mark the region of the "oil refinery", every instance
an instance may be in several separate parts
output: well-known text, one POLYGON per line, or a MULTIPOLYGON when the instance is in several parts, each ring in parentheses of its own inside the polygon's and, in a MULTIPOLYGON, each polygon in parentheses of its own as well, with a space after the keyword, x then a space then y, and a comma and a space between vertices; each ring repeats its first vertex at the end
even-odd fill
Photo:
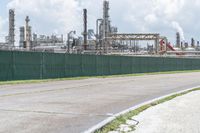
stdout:
POLYGON ((30 1, 26 0, 0 0, 0 6, 3 5, 1 10, 8 9, 8 14, 0 12, 0 48, 0 128, 0 133, 200 133, 200 103, 200 41, 198 41, 198 36, 200 27, 197 23, 198 19, 198 10, 200 10, 200 0, 193 0, 193 2, 186 0, 34 0, 30 1), (181 8, 180 13, 175 13, 178 9, 175 8, 181 8), (189 41, 184 38, 192 36, 189 41), (190 8, 194 11, 191 12, 185 8, 190 8), (170 12, 169 16, 167 16, 166 12, 170 12), (185 28, 185 34, 181 26, 185 28), (112 3, 114 11, 112 10, 111 3, 112 3), (170 20, 168 17, 173 14, 170 20), (115 22, 120 25, 116 26, 115 22))
POLYGON ((109 1, 104 0, 103 5, 103 11, 102 18, 96 19, 96 29, 88 29, 88 22, 87 9, 83 9, 83 27, 82 36, 79 36, 73 29, 66 35, 60 35, 60 36, 52 34, 51 36, 45 35, 40 35, 32 32, 33 27, 30 24, 31 18, 28 16, 25 17, 24 25, 16 28, 15 25, 15 10, 10 8, 9 13, 9 27, 8 36, 5 37, 5 42, 0 42, 0 49, 3 50, 29 51, 52 52, 57 53, 65 53, 92 54, 103 55, 101 54, 110 55, 123 55, 134 56, 138 55, 143 56, 176 56, 183 57, 187 56, 191 57, 198 57, 200 54, 200 42, 195 40, 192 38, 190 43, 183 40, 181 40, 179 32, 173 34, 176 38, 176 44, 171 44, 167 37, 163 36, 158 33, 118 33, 118 27, 112 26, 110 14, 109 15, 110 6, 109 1), (15 41, 16 36, 15 35, 16 29, 19 30, 19 42, 15 41), (14 44, 19 44, 17 46, 14 44), (67 37, 67 39, 63 38, 67 37))

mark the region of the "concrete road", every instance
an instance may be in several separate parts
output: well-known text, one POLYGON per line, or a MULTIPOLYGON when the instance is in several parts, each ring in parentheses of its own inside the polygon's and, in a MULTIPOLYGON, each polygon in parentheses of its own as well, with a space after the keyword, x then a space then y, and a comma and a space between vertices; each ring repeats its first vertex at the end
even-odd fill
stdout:
POLYGON ((94 125, 107 118, 109 114, 117 113, 130 107, 148 100, 164 95, 199 85, 200 85, 200 71, 195 73, 175 74, 155 75, 135 77, 123 77, 100 79, 94 78, 82 80, 78 80, 58 81, 46 83, 27 84, 15 85, 8 85, 0 86, 0 133, 73 133, 78 133, 84 131, 94 125))

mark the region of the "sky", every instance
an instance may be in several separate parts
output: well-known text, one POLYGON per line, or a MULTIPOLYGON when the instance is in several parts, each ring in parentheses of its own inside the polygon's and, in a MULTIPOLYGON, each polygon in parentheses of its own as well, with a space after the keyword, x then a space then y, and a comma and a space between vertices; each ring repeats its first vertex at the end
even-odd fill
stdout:
MULTIPOLYGON (((118 27, 120 33, 159 33, 163 36, 167 36, 168 40, 174 43, 175 39, 175 35, 178 30, 181 35, 181 39, 190 42, 191 37, 194 37, 195 40, 200 40, 200 22, 200 1, 198 0, 130 0, 109 0, 110 4, 110 17, 113 25, 118 27)), ((88 28, 95 29, 96 18, 102 18, 102 6, 103 0, 0 0, 0 41, 4 41, 4 36, 8 34, 8 10, 11 8, 15 9, 16 15, 16 36, 19 37, 19 27, 24 25, 24 20, 27 15, 29 15, 31 21, 30 23, 34 32, 40 34, 45 34, 49 35, 54 34, 62 34, 66 37, 68 32, 72 30, 76 30, 79 35, 81 35, 83 24, 82 12, 83 8, 88 8, 88 28)))

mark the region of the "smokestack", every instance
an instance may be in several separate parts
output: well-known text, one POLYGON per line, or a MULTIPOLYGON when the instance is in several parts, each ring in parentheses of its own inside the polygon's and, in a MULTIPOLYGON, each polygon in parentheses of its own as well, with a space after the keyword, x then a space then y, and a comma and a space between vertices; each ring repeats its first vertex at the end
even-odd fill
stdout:
POLYGON ((181 40, 181 48, 185 47, 183 46, 183 42, 181 40))
POLYGON ((84 28, 83 34, 84 40, 84 50, 87 50, 87 9, 83 9, 83 14, 84 28))
POLYGON ((200 46, 200 42, 198 40, 197 42, 197 47, 199 47, 200 46))
POLYGON ((9 31, 8 40, 10 45, 13 46, 14 46, 15 40, 15 32, 14 34, 15 30, 15 14, 14 9, 10 9, 9 12, 9 31))
POLYGON ((178 31, 176 34, 176 47, 179 48, 180 48, 181 43, 180 38, 180 33, 178 31))
POLYGON ((195 42, 194 38, 191 38, 191 47, 195 47, 195 42))

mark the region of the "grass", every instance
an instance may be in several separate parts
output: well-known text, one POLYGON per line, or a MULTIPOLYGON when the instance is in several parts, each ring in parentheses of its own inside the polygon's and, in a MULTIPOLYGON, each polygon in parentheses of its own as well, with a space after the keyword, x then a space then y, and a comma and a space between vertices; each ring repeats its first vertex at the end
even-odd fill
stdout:
MULTIPOLYGON (((112 121, 100 129, 95 132, 96 133, 108 133, 109 131, 113 131, 117 129, 121 124, 126 124, 126 120, 128 120, 132 118, 132 117, 137 115, 151 107, 152 107, 165 102, 173 99, 177 97, 182 96, 191 92, 195 91, 199 91, 200 89, 200 88, 195 89, 191 90, 181 93, 177 94, 175 94, 173 95, 162 99, 149 104, 143 106, 139 108, 129 112, 116 118, 116 119, 112 121)), ((133 129, 134 131, 134 126, 133 129)))
POLYGON ((24 80, 8 81, 0 81, 0 85, 13 85, 20 84, 35 83, 49 82, 53 81, 57 81, 72 80, 79 80, 91 78, 106 78, 121 77, 125 77, 138 76, 151 75, 166 74, 182 73, 198 72, 200 72, 200 70, 186 70, 184 71, 174 71, 160 72, 144 73, 130 74, 116 75, 100 76, 87 76, 77 77, 65 78, 49 79, 29 80, 24 80))

